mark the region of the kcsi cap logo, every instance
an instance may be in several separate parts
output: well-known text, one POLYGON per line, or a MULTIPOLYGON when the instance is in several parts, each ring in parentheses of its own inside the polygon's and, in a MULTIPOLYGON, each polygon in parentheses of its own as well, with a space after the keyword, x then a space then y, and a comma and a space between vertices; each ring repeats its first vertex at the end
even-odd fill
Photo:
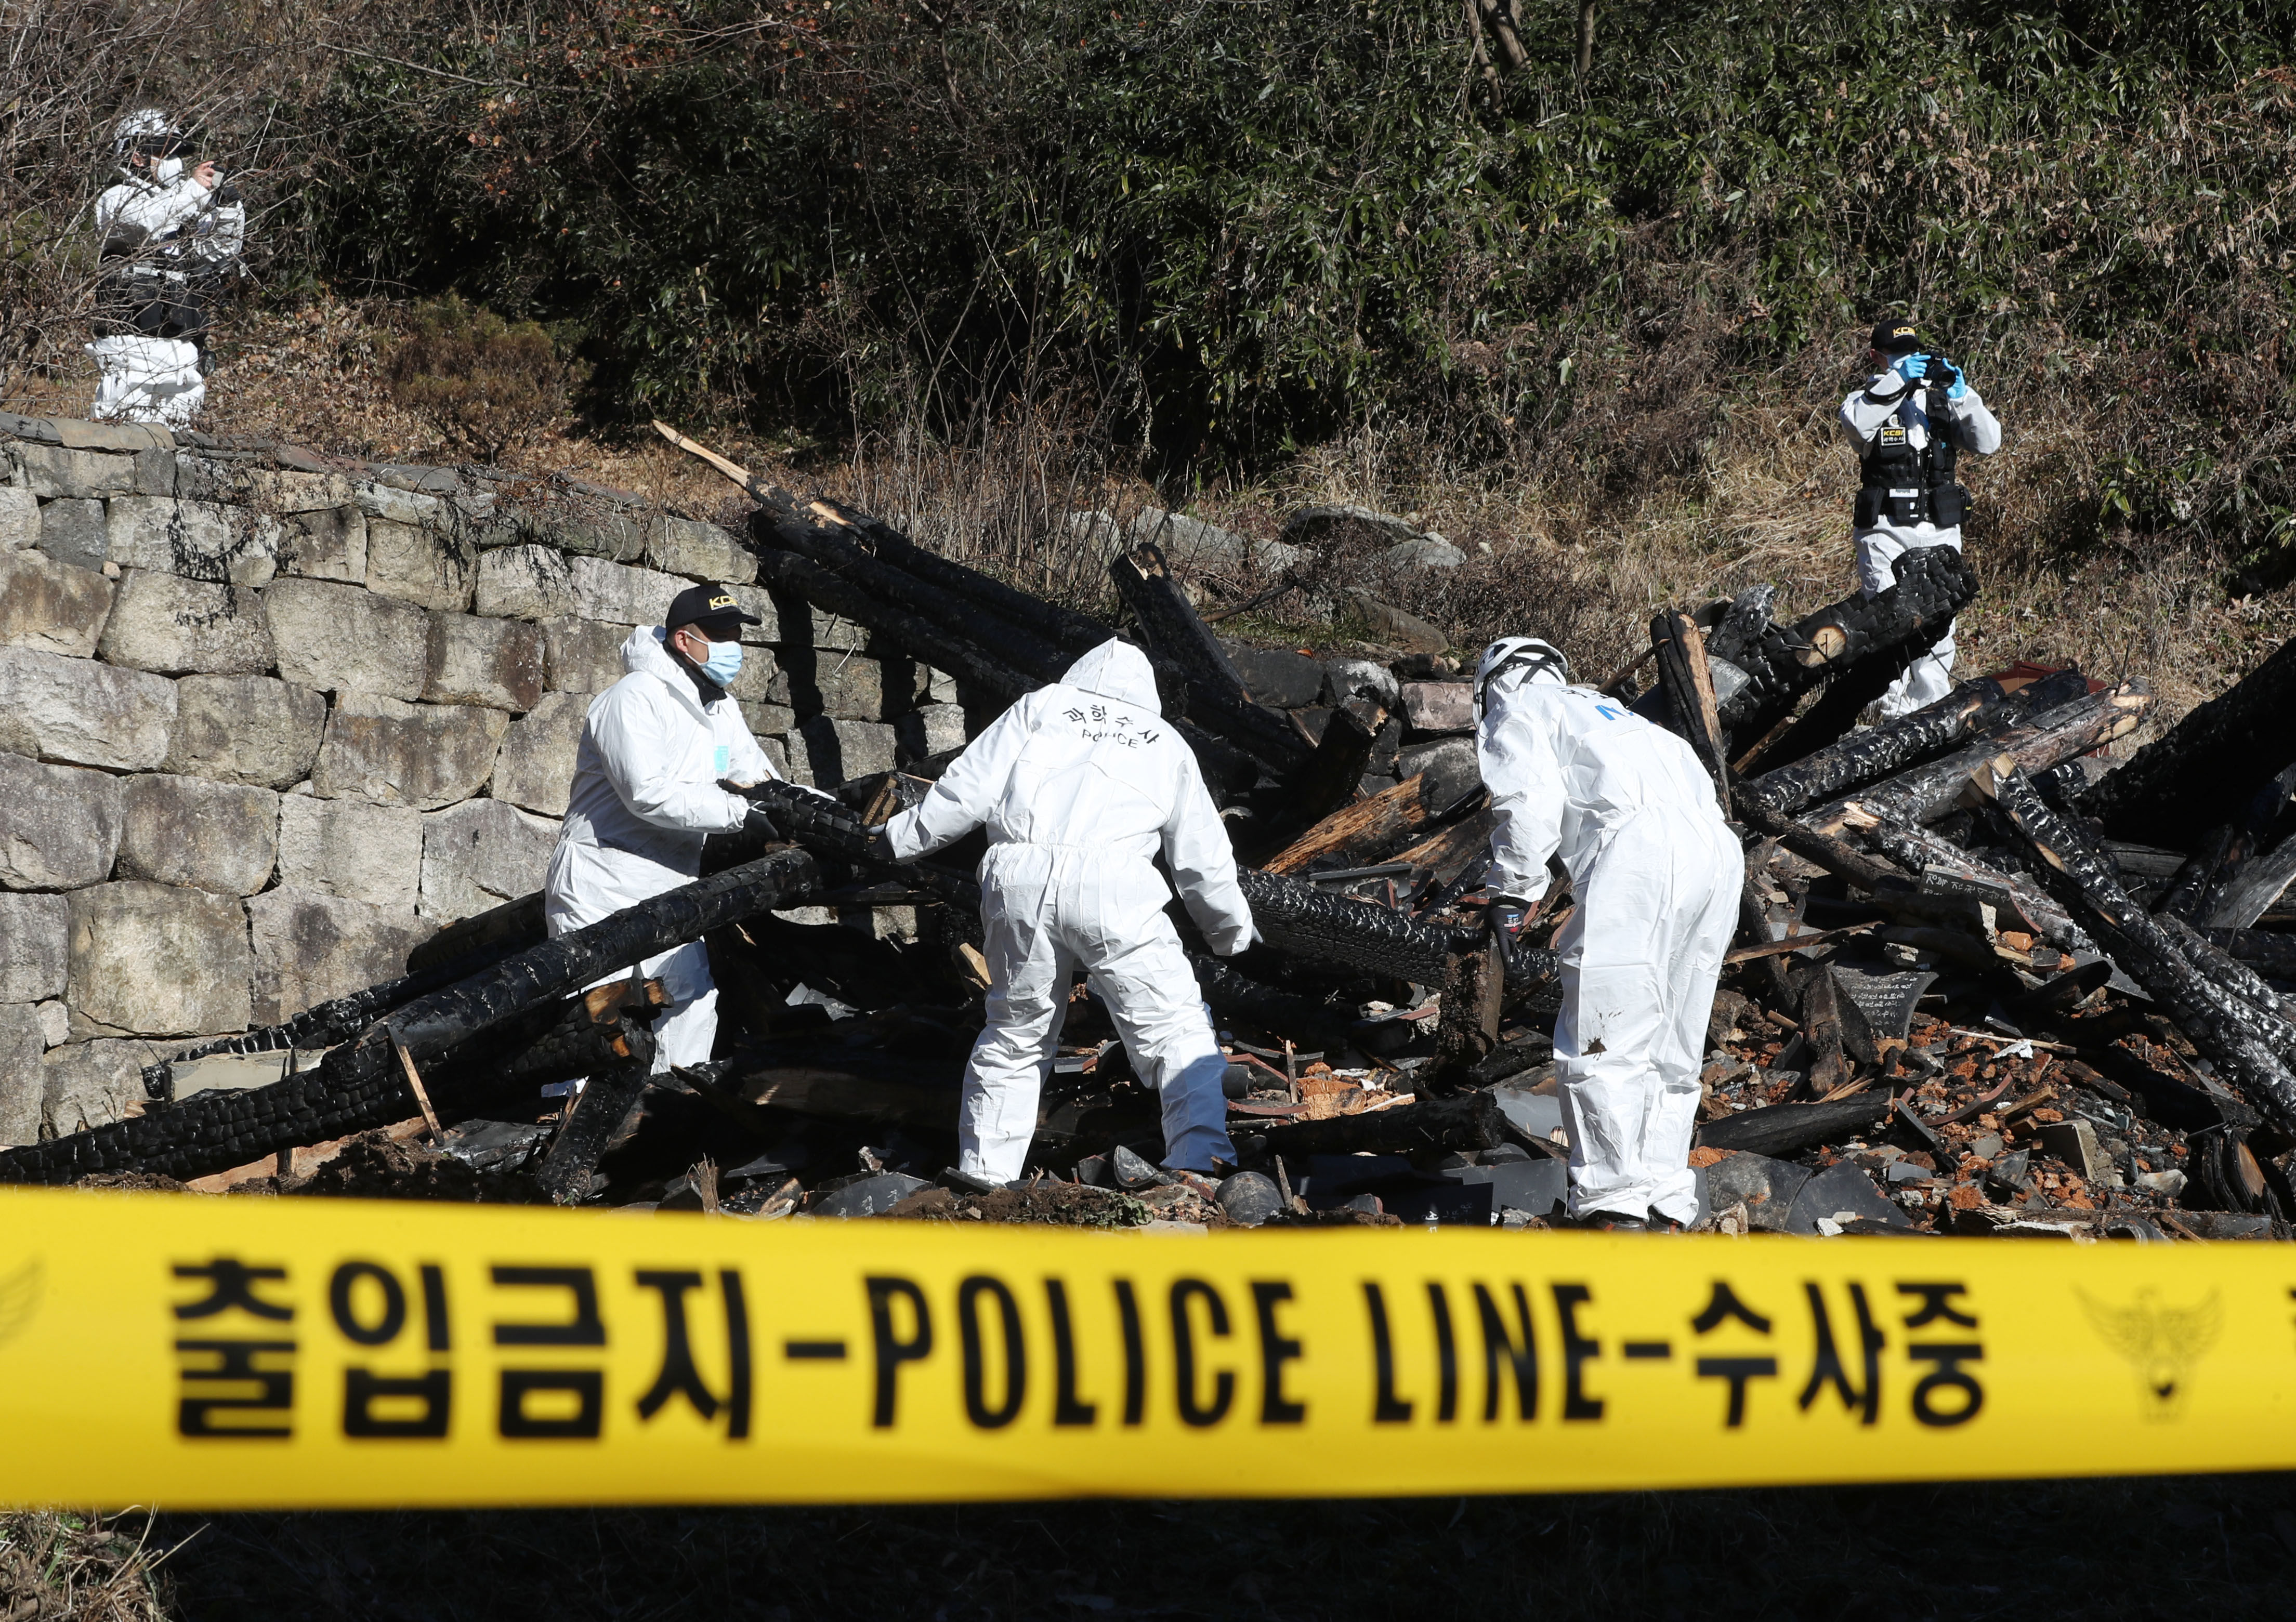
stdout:
POLYGON ((10 1273, 0 1274, 0 1348, 17 1337, 29 1324, 39 1305, 43 1275, 42 1263, 35 1257, 10 1273))
POLYGON ((2101 1303, 2077 1290, 2099 1337, 2128 1361, 2137 1374, 2141 1390, 2140 1411, 2149 1421, 2170 1421, 2181 1419, 2194 1367, 2215 1342, 2222 1328, 2223 1309, 2219 1291, 2186 1308, 2166 1307, 2156 1301, 2157 1291, 2148 1287, 2138 1290, 2135 1303, 2122 1307, 2101 1303))

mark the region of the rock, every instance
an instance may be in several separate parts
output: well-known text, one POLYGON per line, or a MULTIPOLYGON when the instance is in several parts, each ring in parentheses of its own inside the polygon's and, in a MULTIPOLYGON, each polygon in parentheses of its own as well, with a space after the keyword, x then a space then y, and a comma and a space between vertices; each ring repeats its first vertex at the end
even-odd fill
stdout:
POLYGON ((116 1030, 154 1037, 242 1030, 248 1025, 250 960, 246 912, 237 897, 140 880, 127 880, 92 886, 70 894, 71 933, 69 959, 69 1003, 76 1014, 116 1030))
POLYGON ((275 862, 279 797, 269 789, 215 782, 196 776, 150 774, 127 779, 122 788, 122 834, 115 875, 246 896, 264 888, 275 862))
POLYGON ((1401 685, 1401 704, 1409 728, 1415 735, 1472 733, 1475 726, 1472 701, 1472 683, 1442 682, 1412 682, 1401 685))
POLYGON ((796 668, 779 668, 758 699, 789 707, 801 720, 823 714, 839 720, 877 721, 906 711, 906 694, 889 709, 884 667, 875 659, 856 655, 808 659, 801 649, 790 655, 789 662, 796 668))
POLYGON ((598 558, 576 556, 567 562, 573 600, 571 611, 582 618, 626 626, 660 625, 670 602, 689 584, 686 580, 652 569, 615 563, 598 558))
MULTIPOLYGON (((775 633, 769 640, 778 647, 793 650, 808 648, 841 652, 865 651, 869 636, 866 628, 816 609, 801 598, 787 593, 771 595, 768 608, 762 616, 775 633)), ((747 597, 742 597, 746 611, 759 612, 748 605, 747 597)))
POLYGON ((712 524, 666 515, 656 518, 649 528, 644 558, 652 568, 699 582, 719 585, 744 585, 756 579, 756 556, 727 532, 712 524))
POLYGON ((557 840, 558 823, 521 811, 499 799, 476 799, 424 816, 420 910, 424 917, 443 922, 466 917, 540 889, 557 840))
POLYGON ((502 547, 484 553, 479 560, 475 586, 474 610, 481 616, 542 620, 577 613, 577 595, 572 582, 570 561, 553 546, 529 545, 502 547))
MULTIPOLYGON (((111 607, 113 584, 97 571, 58 561, 39 550, 0 547, 0 645, 24 647, 81 659, 93 655, 111 607)), ((0 497, 14 493, 0 489, 0 497)))
POLYGON ((46 1046, 41 1020, 30 1004, 0 1002, 0 1147, 16 1147, 38 1141, 45 1081, 43 1054, 46 1046))
POLYGON ((577 753, 592 696, 578 692, 554 692, 544 695, 529 714, 512 723, 499 748, 488 791, 494 799, 548 817, 562 817, 566 813, 577 753))
POLYGON ((242 463, 208 463, 211 483, 206 491, 191 487, 179 476, 177 494, 198 495, 250 506, 267 512, 299 516, 346 509, 365 517, 357 505, 352 482, 340 473, 262 468, 242 463))
POLYGON ((45 1046, 53 1048, 69 1041, 70 1016, 68 1006, 60 996, 34 1005, 34 1012, 40 1023, 45 1046))
POLYGON ((283 531, 277 520, 242 507, 159 496, 124 496, 113 498, 107 505, 105 559, 122 567, 166 572, 197 580, 250 586, 263 586, 275 576, 283 531))
POLYGON ((264 609, 276 651, 279 675, 291 683, 316 689, 413 700, 422 695, 427 676, 428 623, 422 610, 349 585, 317 580, 282 579, 264 594, 264 609))
POLYGON ((342 897, 282 888, 252 897, 246 905, 253 947, 252 1017, 258 1025, 278 1024, 310 1006, 405 974, 408 954, 435 933, 436 926, 406 910, 381 907, 342 897))
POLYGON ((517 503, 499 506, 476 531, 481 546, 543 543, 561 551, 632 563, 644 557, 648 534, 647 516, 634 499, 619 500, 581 490, 531 490, 517 503))
POLYGON ((1399 544, 1387 549, 1379 559, 1380 568, 1393 570, 1457 568, 1467 561, 1463 551, 1439 537, 1430 535, 1399 544))
POLYGON ((91 569, 99 569, 107 557, 107 534, 103 503, 100 500, 64 498, 47 502, 39 509, 39 548, 56 561, 91 569))
POLYGON ((176 575, 138 569, 127 571, 99 646, 102 658, 113 664, 167 675, 192 673, 258 674, 275 663, 274 647, 258 593, 248 588, 180 578, 176 575))
POLYGON ((352 501, 370 520, 379 520, 410 527, 450 528, 455 517, 452 507, 437 495, 403 489, 377 481, 355 483, 352 487, 352 501))
POLYGON ((1128 1192, 1167 1184, 1174 1181, 1154 1165, 1125 1145, 1118 1144, 1109 1155, 1110 1173, 1117 1187, 1128 1192))
POLYGON ((1393 710, 1400 709, 1400 685, 1393 673, 1385 666, 1370 660, 1342 659, 1325 661, 1326 684, 1323 696, 1324 703, 1335 708, 1354 698, 1369 698, 1393 710))
POLYGON ((102 773, 40 763, 13 753, 0 753, 0 885, 11 889, 70 889, 97 882, 110 875, 120 838, 119 781, 102 773))
POLYGON ((535 708, 544 690, 545 638, 539 627, 515 620, 491 619, 455 613, 431 614, 428 639, 428 673, 422 697, 431 703, 482 705, 521 714, 535 708))
POLYGON ((22 470, 24 484, 43 501, 57 498, 86 498, 129 494, 136 489, 136 462, 132 456, 110 455, 93 450, 64 448, 20 440, 13 445, 14 456, 22 470))
POLYGON ((793 758, 800 754, 810 783, 831 788, 858 776, 892 770, 896 764, 896 736, 894 728, 882 724, 817 717, 800 723, 789 740, 793 758))
POLYGON ((1312 550, 1348 540, 1366 539, 1390 546, 1423 539, 1422 530, 1400 518, 1353 504, 1315 505, 1297 511, 1284 524, 1279 535, 1283 543, 1312 550))
POLYGON ((0 552, 37 547, 40 540, 39 503, 30 489, 12 486, 0 486, 0 552))
POLYGON ((1234 643, 1223 643, 1253 699, 1263 705, 1277 709, 1292 709, 1315 703, 1323 692, 1327 674, 1323 665, 1312 658, 1286 650, 1263 650, 1234 643))
POLYGON ((1354 610, 1363 621, 1371 640, 1413 653, 1438 654, 1449 646, 1447 635, 1431 623, 1376 599, 1361 587, 1349 587, 1347 591, 1354 610))
POLYGON ((0 692, 8 696, 0 708, 0 751, 115 771, 142 771, 155 767, 167 757, 176 709, 176 684, 157 676, 30 649, 0 647, 0 692))
POLYGON ((0 1004, 30 1004, 62 995, 67 984, 70 921, 69 903, 62 895, 0 892, 0 1004))
POLYGON ((306 893, 329 895, 396 912, 413 913, 418 900, 423 843, 422 815, 410 807, 378 805, 355 799, 324 799, 310 794, 290 794, 278 800, 277 867, 281 887, 306 893))
POLYGON ((1791 1225, 1796 1200, 1811 1176, 1809 1169, 1791 1162, 1747 1152, 1728 1153, 1707 1168, 1707 1198, 1714 1209, 1724 1210, 1734 1204, 1745 1205, 1751 1229, 1770 1233, 1814 1232, 1814 1228, 1793 1229, 1791 1225))
POLYGON ((471 797, 488 777, 511 717, 499 710, 471 706, 411 705, 386 696, 353 692, 341 695, 330 716, 310 779, 315 792, 325 798, 358 797, 378 803, 434 810, 471 797))
POLYGON ((968 741, 964 711, 956 704, 932 704, 922 707, 896 722, 897 754, 903 762, 920 760, 963 747, 968 741))
POLYGON ((64 1136, 141 1113, 148 1099, 141 1079, 141 1068, 168 1056, 162 1047, 145 1041, 102 1039, 54 1047, 43 1055, 40 1065, 41 1090, 39 1131, 45 1136, 64 1136))
POLYGON ((367 521, 364 583, 370 591, 438 611, 467 612, 472 608, 479 569, 478 553, 469 547, 414 526, 379 519, 367 521))
POLYGON ((326 700, 317 692, 266 676, 190 676, 176 684, 178 708, 172 744, 163 766, 168 771, 283 790, 304 778, 318 751, 327 712, 326 700))
POLYGON ((282 574, 364 584, 369 577, 369 534, 365 516, 355 506, 339 506, 294 513, 284 521, 277 564, 282 574))
POLYGON ((567 616, 544 621, 545 684, 548 690, 593 694, 605 691, 627 673, 619 650, 630 633, 628 627, 603 625, 567 616))
POLYGON ((784 738, 796 727, 795 712, 784 705, 759 702, 742 702, 740 706, 749 728, 755 735, 784 738))
POLYGON ((774 649, 743 644, 743 668, 725 691, 739 703, 766 702, 784 673, 774 649))
POLYGON ((746 643, 773 645, 782 642, 777 606, 766 588, 753 585, 736 585, 728 587, 745 614, 756 616, 760 622, 756 625, 742 624, 740 639, 746 643))
POLYGON ((1445 807, 1453 805, 1480 786, 1480 765, 1472 740, 1455 737, 1404 749, 1398 758, 1398 774, 1404 780, 1425 772, 1435 792, 1432 803, 1445 807))
POLYGON ((1284 1208, 1277 1184, 1261 1173, 1241 1171, 1221 1181, 1218 1186, 1218 1201, 1229 1220, 1245 1227, 1260 1226, 1284 1208))

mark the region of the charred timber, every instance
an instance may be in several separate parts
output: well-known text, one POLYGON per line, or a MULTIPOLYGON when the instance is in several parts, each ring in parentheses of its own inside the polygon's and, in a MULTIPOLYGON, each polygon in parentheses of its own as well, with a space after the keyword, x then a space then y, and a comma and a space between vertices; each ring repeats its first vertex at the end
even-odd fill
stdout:
POLYGON ((2235 959, 2277 979, 2296 981, 2296 935, 2250 929, 2217 927, 2203 929, 2200 934, 2235 959))
MULTIPOLYGON (((1262 940, 1278 951, 1434 987, 1443 984, 1451 954, 1476 949, 1480 933, 1471 929, 1438 927, 1387 906, 1336 897, 1306 882, 1250 868, 1238 869, 1239 881, 1262 940)), ((1554 952, 1520 947, 1509 954, 1505 982, 1517 994, 1558 977, 1559 960, 1554 952)))
POLYGON ((1288 719, 1256 702, 1228 655, 1182 594, 1160 548, 1146 544, 1112 560, 1109 569, 1116 589, 1152 649, 1179 667, 1189 691, 1190 718, 1263 762, 1279 774, 1289 774, 1308 763, 1310 747, 1288 719))
MULTIPOLYGON (((906 652, 999 703, 1008 704, 1043 683, 981 651, 975 643, 904 608, 883 602, 861 585, 794 552, 769 543, 754 547, 761 583, 798 594, 813 606, 828 610, 885 637, 906 652)), ((752 524, 753 536, 770 543, 775 528, 761 514, 752 524)))
POLYGON ((784 782, 767 781, 743 788, 742 794, 765 808, 784 834, 810 851, 887 875, 943 903, 979 911, 980 889, 973 880, 922 862, 895 864, 872 856, 870 835, 861 818, 837 802, 784 782))
POLYGON ((1204 1001, 1224 1021, 1250 1026, 1267 1034, 1289 1036, 1306 1051, 1331 1052, 1354 1044, 1356 1021, 1346 1010, 1300 995, 1270 988, 1243 974, 1229 963, 1208 954, 1188 954, 1204 1001))
POLYGON ((2108 837, 2190 850, 2204 830, 2223 820, 2224 808, 2252 793, 2296 759, 2296 639, 2290 640, 2227 692, 2195 708, 2166 733, 2095 784, 2079 801, 2079 811, 2101 823, 2108 837))
POLYGON ((1262 852, 1282 848, 1349 803, 1369 767, 1380 731, 1388 717, 1384 708, 1373 700, 1352 699, 1332 712, 1312 755, 1268 798, 1272 803, 1255 819, 1257 848, 1262 852))
POLYGON ((485 972, 414 1000, 352 1042, 332 1050, 317 1067, 260 1089, 203 1094, 142 1116, 0 1153, 0 1182, 62 1183, 100 1172, 147 1171, 186 1180, 241 1165, 278 1150, 340 1136, 406 1118, 416 1110, 392 1051, 393 1036, 420 1064, 526 1011, 758 912, 794 906, 819 887, 815 860, 802 849, 786 847, 752 863, 667 892, 571 933, 522 950, 485 972))
POLYGON ((1889 1093, 1877 1089, 1828 1102, 1783 1103, 1745 1110, 1706 1123, 1697 1130, 1697 1143, 1703 1147, 1783 1158, 1842 1139, 1881 1124, 1890 1114, 1893 1104, 1889 1093))
POLYGON ((1295 1122, 1271 1127, 1259 1138, 1267 1152, 1284 1157, 1365 1152, 1406 1154, 1427 1151, 1488 1150, 1508 1142, 1511 1129, 1492 1093, 1479 1090, 1455 1096, 1420 1098, 1415 1102, 1314 1121, 1295 1122))

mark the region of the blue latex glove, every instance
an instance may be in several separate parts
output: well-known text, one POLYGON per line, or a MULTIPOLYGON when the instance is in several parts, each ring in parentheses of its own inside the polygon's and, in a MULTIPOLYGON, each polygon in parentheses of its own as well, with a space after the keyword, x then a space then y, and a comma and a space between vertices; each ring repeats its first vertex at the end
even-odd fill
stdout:
POLYGON ((1909 382, 1918 381, 1926 375, 1929 357, 1920 352, 1895 357, 1890 367, 1909 382))
POLYGON ((1962 371, 1956 364, 1945 357, 1939 357, 1941 372, 1951 380, 1947 393, 1949 400, 1958 401, 1969 393, 1969 389, 1962 371))

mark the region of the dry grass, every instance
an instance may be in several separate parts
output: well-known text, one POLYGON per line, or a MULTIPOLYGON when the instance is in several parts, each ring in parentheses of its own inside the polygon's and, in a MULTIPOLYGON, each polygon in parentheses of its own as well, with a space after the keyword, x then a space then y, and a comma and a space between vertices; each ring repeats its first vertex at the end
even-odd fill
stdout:
POLYGON ((156 1545, 152 1518, 144 1515, 93 1516, 55 1512, 0 1513, 0 1618, 9 1622, 164 1622, 172 1613, 169 1591, 158 1569, 166 1556, 156 1545))

